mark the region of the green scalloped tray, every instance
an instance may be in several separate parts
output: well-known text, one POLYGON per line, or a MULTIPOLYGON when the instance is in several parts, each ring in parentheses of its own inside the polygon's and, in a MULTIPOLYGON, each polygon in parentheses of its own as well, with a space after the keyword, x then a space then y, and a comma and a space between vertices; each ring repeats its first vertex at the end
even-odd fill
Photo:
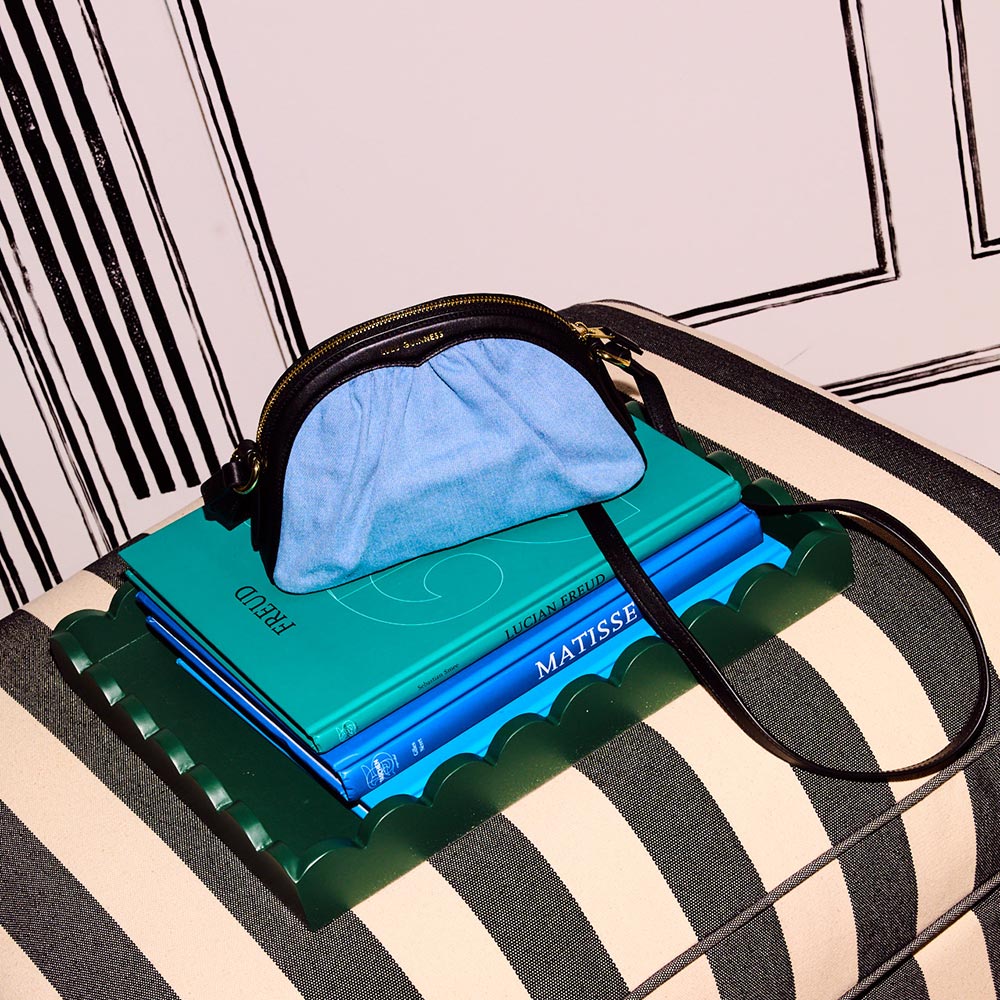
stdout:
MULTIPOLYGON (((175 663, 174 655, 148 631, 129 583, 119 589, 108 612, 78 610, 60 623, 51 640, 54 658, 72 687, 310 927, 316 930, 416 865, 476 824, 493 815, 695 684, 673 649, 649 636, 629 646, 617 661, 610 680, 585 676, 566 686, 548 717, 521 716, 499 730, 485 759, 460 754, 437 768, 420 799, 400 795, 384 801, 362 819, 232 712, 175 663)), ((727 604, 704 600, 686 611, 683 619, 716 660, 727 664, 844 589, 854 577, 848 537, 834 517, 804 514, 764 520, 764 529, 793 550, 785 570, 760 566, 743 575, 727 604)), ((717 452, 707 457, 739 478, 745 497, 789 502, 783 489, 764 479, 752 484, 732 457, 717 452)))

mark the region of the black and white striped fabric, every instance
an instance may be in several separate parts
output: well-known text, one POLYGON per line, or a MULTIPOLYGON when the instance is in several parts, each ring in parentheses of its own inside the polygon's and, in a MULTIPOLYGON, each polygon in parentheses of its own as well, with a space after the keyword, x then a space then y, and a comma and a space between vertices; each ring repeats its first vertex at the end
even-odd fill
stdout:
MULTIPOLYGON (((796 772, 751 743, 700 688, 695 688, 464 836, 318 933, 308 932, 69 690, 51 663, 47 645, 53 625, 74 608, 107 606, 122 565, 112 554, 0 623, 0 997, 365 998, 802 998, 979 998, 996 996, 1000 975, 1000 734, 994 714, 978 744, 959 764, 925 782, 859 786, 796 772)), ((882 505, 914 527, 947 563, 970 599, 990 651, 1000 650, 1000 477, 956 456, 946 456, 739 352, 631 304, 593 304, 577 310, 584 319, 627 333, 637 324, 656 323, 671 336, 671 360, 656 363, 680 422, 786 484, 800 497, 850 496, 882 505)), ((891 767, 926 756, 959 724, 972 693, 972 662, 951 611, 907 565, 870 538, 856 537, 856 584, 731 667, 729 676, 764 720, 802 748, 823 747, 861 766, 891 767)))

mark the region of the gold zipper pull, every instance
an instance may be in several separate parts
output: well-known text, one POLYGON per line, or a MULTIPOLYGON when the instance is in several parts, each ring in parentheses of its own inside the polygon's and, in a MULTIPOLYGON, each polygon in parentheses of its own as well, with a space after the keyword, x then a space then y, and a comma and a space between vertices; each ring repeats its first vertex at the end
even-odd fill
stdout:
POLYGON ((602 327, 590 327, 581 322, 577 321, 571 324, 576 331, 581 340, 592 340, 609 341, 613 339, 613 334, 609 333, 602 327))
POLYGON ((615 335, 609 332, 602 327, 590 327, 581 322, 573 322, 573 326, 581 340, 586 342, 597 341, 600 346, 594 346, 593 351, 594 355, 600 359, 624 369, 628 368, 631 364, 631 355, 628 346, 619 342, 615 335), (617 354, 614 350, 606 350, 607 346, 618 350, 617 354))

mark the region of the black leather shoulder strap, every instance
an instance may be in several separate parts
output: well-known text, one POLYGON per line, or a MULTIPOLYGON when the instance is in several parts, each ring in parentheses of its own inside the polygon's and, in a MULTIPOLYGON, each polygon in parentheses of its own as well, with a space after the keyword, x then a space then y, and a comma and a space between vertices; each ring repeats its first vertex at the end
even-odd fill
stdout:
MULTIPOLYGON (((889 770, 861 771, 832 767, 807 759, 783 744, 759 723, 703 647, 680 620, 646 574, 603 507, 596 503, 579 509, 582 517, 613 571, 655 632, 676 649, 688 668, 732 718, 752 739, 789 764, 828 777, 864 781, 906 780, 926 776, 950 764, 971 746, 982 728, 989 708, 991 689, 991 668, 985 646, 967 599, 949 571, 916 533, 884 510, 862 501, 838 499, 791 505, 747 504, 760 515, 784 515, 802 512, 827 512, 845 517, 883 539, 918 568, 949 600, 972 639, 977 665, 977 693, 968 718, 954 738, 938 753, 911 766, 889 770)), ((648 352, 667 358, 667 339, 655 329, 641 333, 631 329, 628 339, 609 333, 611 343, 606 354, 633 377, 642 399, 648 421, 654 428, 683 444, 682 438, 663 388, 656 375, 638 363, 634 355, 648 352)))
POLYGON ((756 719, 713 660, 670 607, 640 565, 602 505, 593 504, 580 508, 580 514, 611 568, 648 623, 661 638, 675 648, 692 673, 744 732, 766 749, 793 766, 827 777, 869 782, 902 780, 924 777, 950 764, 972 744, 983 725, 990 703, 990 667, 984 643, 966 599, 954 578, 921 539, 893 516, 869 504, 851 500, 834 500, 796 505, 749 505, 760 515, 823 511, 844 515, 875 532, 920 569, 954 607, 971 636, 977 661, 978 692, 968 719, 947 746, 929 758, 909 766, 890 770, 860 771, 828 766, 801 756, 765 729, 756 719))

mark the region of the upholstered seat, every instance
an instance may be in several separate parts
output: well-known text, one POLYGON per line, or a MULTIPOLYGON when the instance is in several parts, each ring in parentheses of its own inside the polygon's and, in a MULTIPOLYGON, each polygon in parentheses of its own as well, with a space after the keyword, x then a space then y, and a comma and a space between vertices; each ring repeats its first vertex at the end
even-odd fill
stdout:
MULTIPOLYGON (((302 997, 800 997, 989 997, 1000 979, 1000 819, 1000 754, 996 704, 979 743, 959 764, 928 780, 888 786, 833 781, 794 771, 750 742, 701 688, 694 688, 320 931, 309 932, 69 690, 47 653, 50 630, 68 611, 106 606, 123 571, 119 557, 110 555, 0 623, 0 997, 45 996, 48 980, 62 996, 302 997)), ((657 323, 669 333, 672 360, 655 363, 681 424, 804 497, 853 497, 882 505, 915 528, 945 561, 971 600, 990 652, 1000 651, 1000 476, 953 455, 946 455, 729 347, 633 306, 591 305, 575 312, 627 334, 634 324, 657 323)), ((860 766, 897 766, 928 755, 954 733, 971 701, 974 663, 955 614, 922 577, 875 539, 854 534, 856 584, 729 669, 729 674, 759 714, 791 743, 860 766)))

